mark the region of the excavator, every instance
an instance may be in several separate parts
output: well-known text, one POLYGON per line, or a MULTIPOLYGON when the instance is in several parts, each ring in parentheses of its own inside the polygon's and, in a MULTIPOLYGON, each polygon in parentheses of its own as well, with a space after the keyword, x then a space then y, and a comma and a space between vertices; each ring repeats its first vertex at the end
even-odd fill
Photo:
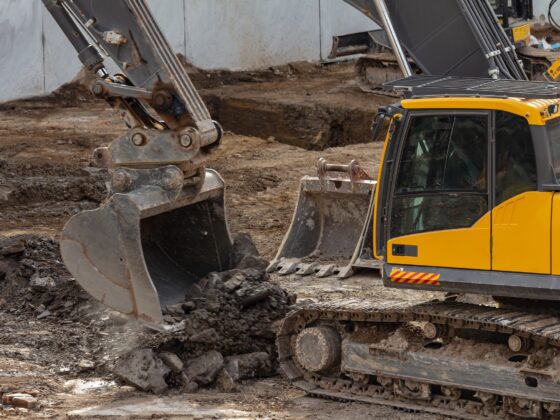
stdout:
MULTIPOLYGON (((380 304, 357 300, 300 305, 284 319, 276 336, 280 366, 294 385, 313 396, 383 404, 403 409, 464 418, 554 418, 560 416, 560 319, 557 308, 560 295, 560 84, 513 78, 467 77, 460 75, 410 74, 406 59, 401 64, 405 77, 389 83, 384 87, 403 96, 391 106, 380 110, 374 121, 374 132, 386 127, 383 155, 376 181, 353 162, 346 166, 319 161, 317 177, 304 178, 293 223, 270 270, 305 275, 336 275, 337 265, 321 263, 352 256, 346 275, 364 266, 380 272, 385 287, 441 292, 442 298, 414 306, 387 302, 380 304)), ((144 0, 42 0, 45 6, 74 46, 84 66, 97 76, 91 91, 122 113, 129 130, 110 144, 94 151, 95 162, 109 168, 111 179, 108 197, 99 209, 80 213, 69 220, 61 235, 61 252, 67 268, 86 291, 109 307, 163 331, 176 328, 163 321, 162 308, 196 292, 197 280, 213 271, 227 271, 232 246, 224 204, 224 180, 205 165, 208 154, 219 145, 222 134, 158 26, 144 0), (109 75, 103 56, 111 57, 123 74, 109 75)), ((501 57, 488 57, 478 49, 485 71, 496 63, 501 72, 521 65, 510 50, 501 57)), ((404 50, 390 18, 386 30, 397 50, 404 50)), ((378 13, 387 17, 384 0, 375 0, 378 13)))
POLYGON ((360 87, 367 92, 378 92, 383 83, 402 78, 401 67, 402 54, 391 41, 391 31, 396 31, 413 72, 437 75, 458 75, 468 77, 485 77, 539 80, 556 80, 560 75, 560 64, 558 52, 544 50, 531 45, 533 10, 533 0, 429 0, 418 2, 407 0, 394 0, 386 3, 385 12, 381 11, 384 5, 376 0, 344 0, 361 11, 382 29, 333 37, 333 49, 328 59, 359 55, 356 65, 357 79, 360 87), (481 63, 488 58, 491 65, 487 68, 481 63), (425 16, 423 10, 430 10, 430 16, 425 16))

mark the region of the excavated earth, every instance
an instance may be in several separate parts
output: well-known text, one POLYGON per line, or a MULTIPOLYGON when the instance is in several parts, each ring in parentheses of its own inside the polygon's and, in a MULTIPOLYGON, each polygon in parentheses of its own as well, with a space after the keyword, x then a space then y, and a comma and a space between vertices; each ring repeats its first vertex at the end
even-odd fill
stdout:
POLYGON ((124 131, 122 121, 102 102, 92 100, 84 87, 75 83, 46 98, 0 104, 0 336, 0 394, 23 393, 31 396, 25 409, 7 403, 0 407, 0 416, 99 418, 121 416, 128 418, 357 418, 432 418, 418 413, 405 413, 384 407, 311 399, 295 389, 278 373, 273 340, 277 324, 294 304, 352 298, 375 301, 398 300, 413 303, 432 299, 433 294, 385 290, 374 275, 358 276, 349 280, 284 278, 264 274, 265 261, 272 259, 291 220, 300 177, 314 174, 319 156, 342 164, 356 158, 367 172, 376 174, 382 144, 371 141, 369 130, 376 107, 390 103, 394 98, 364 94, 354 84, 351 65, 321 67, 299 64, 257 73, 195 73, 194 78, 210 106, 227 131, 222 146, 211 156, 209 166, 218 170, 227 182, 226 200, 231 231, 236 233, 235 269, 225 273, 215 273, 200 281, 200 294, 165 310, 166 320, 184 325, 180 331, 170 334, 155 333, 91 300, 64 268, 58 248, 59 232, 68 218, 79 211, 96 208, 105 196, 108 171, 91 166, 92 149, 107 143, 124 131))

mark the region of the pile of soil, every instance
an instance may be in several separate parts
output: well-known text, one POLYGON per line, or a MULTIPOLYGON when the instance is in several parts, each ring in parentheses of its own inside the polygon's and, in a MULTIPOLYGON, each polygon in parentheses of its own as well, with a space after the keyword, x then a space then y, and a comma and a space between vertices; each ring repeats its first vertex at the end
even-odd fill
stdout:
POLYGON ((125 354, 116 361, 113 372, 122 380, 142 390, 160 393, 168 389, 180 388, 191 392, 201 387, 214 385, 225 391, 233 390, 237 380, 276 375, 277 369, 277 357, 275 346, 277 325, 285 316, 297 299, 272 282, 265 270, 268 263, 261 258, 249 235, 237 235, 234 240, 233 265, 237 268, 221 273, 212 273, 199 281, 200 295, 186 297, 184 302, 164 308, 164 317, 167 322, 179 326, 178 331, 171 333, 145 334, 136 349, 125 354))
POLYGON ((28 235, 19 235, 12 237, 0 237, 0 309, 14 315, 35 315, 39 319, 53 317, 76 321, 80 319, 82 304, 89 301, 89 297, 77 284, 67 271, 61 259, 58 243, 53 239, 44 236, 28 235))
POLYGON ((35 363, 49 363, 56 373, 75 374, 114 374, 125 382, 145 391, 160 393, 170 389, 180 389, 192 392, 200 386, 218 385, 222 390, 233 391, 237 380, 275 375, 277 371, 275 344, 276 326, 295 302, 295 297, 271 282, 265 271, 268 262, 261 258, 251 238, 247 235, 235 235, 232 259, 234 269, 221 273, 212 273, 198 282, 199 292, 179 304, 164 308, 164 319, 177 327, 173 333, 155 332, 96 303, 79 286, 66 269, 61 259, 58 242, 50 237, 34 235, 20 235, 0 238, 0 314, 6 315, 12 321, 0 336, 5 344, 12 344, 17 347, 42 349, 23 356, 35 363), (35 336, 14 334, 12 328, 31 323, 43 323, 46 330, 54 328, 64 334, 35 336))

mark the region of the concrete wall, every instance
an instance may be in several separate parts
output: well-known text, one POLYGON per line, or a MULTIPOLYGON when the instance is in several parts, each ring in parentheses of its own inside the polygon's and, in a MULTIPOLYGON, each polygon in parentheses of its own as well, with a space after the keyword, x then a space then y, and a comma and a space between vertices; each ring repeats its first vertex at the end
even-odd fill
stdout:
POLYGON ((0 100, 5 99, 32 95, 42 92, 44 87, 43 56, 42 25, 42 9, 39 1, 28 1, 14 0, 12 1, 0 1, 0 70, 3 80, 0 84, 0 100))
MULTIPOLYGON (((204 69, 250 70, 302 60, 314 61, 327 57, 330 51, 333 36, 374 29, 375 24, 341 0, 148 0, 155 16, 177 53, 184 54, 192 64, 204 69)), ((73 49, 51 17, 38 0, 0 0, 0 69, 3 75, 10 75, 10 81, 0 84, 0 101, 48 93, 70 80, 79 72, 81 66, 73 49)))

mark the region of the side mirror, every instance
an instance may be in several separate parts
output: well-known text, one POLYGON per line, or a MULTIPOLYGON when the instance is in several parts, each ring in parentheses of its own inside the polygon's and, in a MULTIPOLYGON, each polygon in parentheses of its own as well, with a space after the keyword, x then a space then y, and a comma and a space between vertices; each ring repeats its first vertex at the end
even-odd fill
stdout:
POLYGON ((378 113, 376 115, 372 123, 372 138, 374 141, 377 139, 381 129, 383 127, 385 119, 389 117, 388 113, 386 108, 380 108, 378 113))

